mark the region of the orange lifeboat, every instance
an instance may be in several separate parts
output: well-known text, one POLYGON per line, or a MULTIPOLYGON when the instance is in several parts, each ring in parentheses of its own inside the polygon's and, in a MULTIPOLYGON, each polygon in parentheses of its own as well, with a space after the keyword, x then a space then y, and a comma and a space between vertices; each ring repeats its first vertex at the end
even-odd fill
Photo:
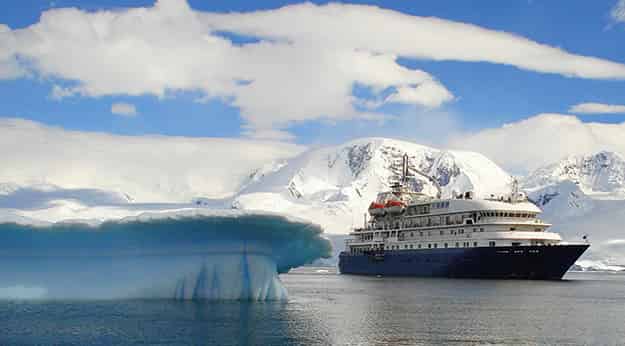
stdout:
POLYGON ((372 202, 369 207, 369 209, 368 209, 370 214, 376 216, 384 215, 386 211, 385 210, 385 205, 380 203, 372 202))
POLYGON ((385 206, 385 210, 392 214, 397 214, 402 212, 405 206, 403 202, 395 200, 391 200, 387 201, 385 206))

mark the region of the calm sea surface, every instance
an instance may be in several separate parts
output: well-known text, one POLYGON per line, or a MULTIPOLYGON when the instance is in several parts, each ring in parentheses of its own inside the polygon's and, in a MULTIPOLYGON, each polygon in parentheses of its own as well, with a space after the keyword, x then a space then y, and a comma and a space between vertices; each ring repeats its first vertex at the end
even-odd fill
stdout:
POLYGON ((162 345, 178 344, 251 345, 350 345, 481 344, 625 345, 625 274, 570 273, 560 282, 357 277, 336 274, 323 269, 307 268, 281 277, 290 294, 290 301, 282 303, 199 303, 156 300, 90 301, 0 301, 0 345, 41 344, 139 344, 162 345))

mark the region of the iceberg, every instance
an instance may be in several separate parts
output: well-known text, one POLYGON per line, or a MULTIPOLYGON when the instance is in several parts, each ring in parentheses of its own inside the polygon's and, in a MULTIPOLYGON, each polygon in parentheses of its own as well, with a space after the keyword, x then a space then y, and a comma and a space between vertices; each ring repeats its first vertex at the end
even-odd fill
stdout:
POLYGON ((0 224, 0 298, 31 297, 50 299, 84 299, 159 298, 193 300, 280 300, 288 297, 278 275, 293 268, 331 255, 331 243, 322 236, 321 226, 282 215, 249 211, 196 209, 188 209, 162 212, 148 212, 118 220, 98 221, 76 221, 49 223, 31 223, 26 219, 16 219, 0 224))

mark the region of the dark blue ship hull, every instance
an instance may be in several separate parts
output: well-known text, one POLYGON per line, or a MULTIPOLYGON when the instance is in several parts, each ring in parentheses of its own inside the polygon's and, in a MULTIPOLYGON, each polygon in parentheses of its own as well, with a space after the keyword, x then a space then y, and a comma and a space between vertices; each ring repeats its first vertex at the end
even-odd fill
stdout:
POLYGON ((487 278, 560 280, 566 272, 590 245, 587 244, 573 245, 539 246, 492 247, 401 250, 355 254, 341 252, 339 259, 339 269, 341 273, 346 274, 402 276, 440 277, 459 278, 487 278))

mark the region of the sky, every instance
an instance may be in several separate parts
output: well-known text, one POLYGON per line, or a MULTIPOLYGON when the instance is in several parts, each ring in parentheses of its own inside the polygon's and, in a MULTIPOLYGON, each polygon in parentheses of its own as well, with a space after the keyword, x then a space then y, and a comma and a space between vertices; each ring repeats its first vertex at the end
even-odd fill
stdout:
POLYGON ((333 144, 364 136, 393 137, 436 146, 480 151, 510 171, 523 173, 568 154, 609 150, 625 153, 625 124, 625 12, 625 0, 555 2, 534 0, 514 1, 361 1, 345 3, 271 1, 127 0, 25 0, 4 5, 0 15, 0 116, 4 118, 0 131, 17 126, 32 128, 28 121, 44 128, 111 135, 229 138, 240 142, 257 140, 277 144, 276 156, 284 155, 285 144, 297 152, 303 147, 333 144))

